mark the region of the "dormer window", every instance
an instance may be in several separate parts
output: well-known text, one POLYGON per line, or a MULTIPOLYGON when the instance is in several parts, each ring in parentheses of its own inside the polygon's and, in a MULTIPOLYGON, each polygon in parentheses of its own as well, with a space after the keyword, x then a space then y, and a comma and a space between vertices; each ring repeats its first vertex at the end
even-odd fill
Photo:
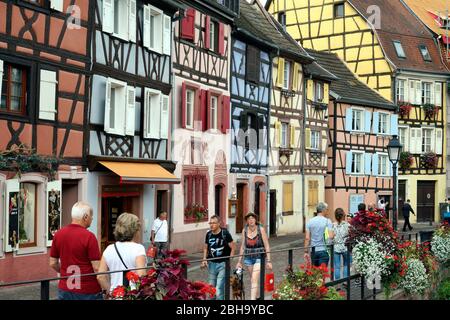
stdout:
POLYGON ((427 46, 424 45, 420 45, 419 48, 420 51, 424 60, 424 61, 431 62, 432 60, 429 52, 427 46))
POLYGON ((402 45, 400 41, 393 41, 394 46, 398 57, 401 58, 406 58, 406 55, 403 49, 402 45))
POLYGON ((338 3, 334 5, 334 18, 343 18, 344 16, 345 11, 344 10, 344 3, 338 3))
POLYGON ((278 21, 282 26, 285 31, 286 29, 286 13, 284 12, 279 12, 278 15, 278 21))

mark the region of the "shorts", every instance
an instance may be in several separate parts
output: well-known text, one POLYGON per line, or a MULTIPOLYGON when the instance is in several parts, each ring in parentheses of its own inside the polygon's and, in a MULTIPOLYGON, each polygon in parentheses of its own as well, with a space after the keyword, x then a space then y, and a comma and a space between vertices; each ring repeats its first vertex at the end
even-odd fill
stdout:
POLYGON ((253 266, 255 264, 259 263, 259 264, 261 263, 261 259, 257 257, 247 256, 244 259, 244 265, 249 266, 253 266))

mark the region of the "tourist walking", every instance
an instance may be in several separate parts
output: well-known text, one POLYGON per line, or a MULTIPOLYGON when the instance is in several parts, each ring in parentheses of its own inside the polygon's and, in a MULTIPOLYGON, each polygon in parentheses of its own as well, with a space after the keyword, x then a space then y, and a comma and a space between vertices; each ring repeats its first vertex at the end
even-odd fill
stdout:
POLYGON ((98 271, 99 263, 101 256, 97 239, 93 233, 87 230, 90 226, 93 220, 93 211, 89 204, 82 202, 78 202, 73 205, 71 212, 72 222, 55 233, 50 252, 50 267, 60 274, 61 277, 80 275, 80 277, 65 278, 60 280, 58 286, 58 300, 102 300, 103 298, 100 286, 95 276, 81 276, 84 274, 90 274, 98 271))
MULTIPOLYGON (((266 259, 265 260, 268 269, 272 270, 270 248, 268 238, 265 229, 261 227, 258 221, 258 217, 254 212, 250 212, 245 215, 246 224, 244 228, 242 243, 240 249, 240 256, 236 267, 237 269, 242 268, 242 257, 245 253, 244 264, 247 268, 251 278, 251 300, 256 300, 259 284, 261 264, 261 254, 265 254, 266 259)), ((264 294, 262 291, 260 294, 264 294)))
POLYGON ((225 274, 226 262, 229 257, 234 255, 235 249, 235 244, 231 235, 228 230, 220 227, 221 221, 220 216, 214 215, 210 218, 209 226, 210 224, 210 229, 206 234, 203 252, 203 260, 201 266, 203 268, 208 267, 208 283, 216 288, 216 300, 224 300, 225 284, 225 274), (221 258, 208 261, 205 259, 212 259, 215 258, 221 258))
POLYGON ((406 227, 408 227, 410 231, 414 228, 410 225, 409 217, 410 219, 410 213, 414 214, 415 215, 414 211, 411 206, 410 203, 410 199, 409 199, 403 204, 402 209, 402 211, 404 219, 403 233, 404 232, 406 231, 406 227))
POLYGON ((333 240, 334 248, 334 279, 337 280, 341 278, 341 261, 343 265, 343 272, 344 278, 349 276, 348 270, 351 263, 351 257, 348 253, 348 249, 346 245, 346 242, 348 238, 350 224, 346 220, 346 214, 342 208, 337 208, 335 211, 335 217, 336 221, 333 225, 333 231, 335 235, 333 240))
MULTIPOLYGON (((114 234, 116 242, 108 246, 105 250, 102 257, 99 268, 99 272, 117 271, 122 270, 142 268, 146 268, 146 254, 144 246, 136 242, 141 227, 139 219, 136 215, 129 213, 123 213, 117 218, 114 234)), ((97 278, 103 290, 110 293, 117 287, 122 285, 134 287, 134 283, 129 283, 126 275, 127 271, 106 274, 98 275, 97 278)), ((132 271, 140 276, 146 275, 146 269, 132 271)))
POLYGON ((167 250, 169 249, 168 238, 168 229, 167 216, 167 212, 161 212, 158 217, 158 218, 154 220, 152 227, 151 236, 151 245, 156 246, 157 252, 156 258, 165 258, 167 255, 167 250))
POLYGON ((304 257, 306 261, 311 263, 315 266, 319 266, 322 264, 328 265, 330 257, 327 246, 329 240, 334 238, 333 226, 331 221, 328 217, 328 204, 320 202, 317 206, 316 213, 317 211, 317 216, 311 219, 306 226, 306 232, 304 245, 305 249, 304 257), (309 249, 311 244, 312 251, 310 255, 309 249))

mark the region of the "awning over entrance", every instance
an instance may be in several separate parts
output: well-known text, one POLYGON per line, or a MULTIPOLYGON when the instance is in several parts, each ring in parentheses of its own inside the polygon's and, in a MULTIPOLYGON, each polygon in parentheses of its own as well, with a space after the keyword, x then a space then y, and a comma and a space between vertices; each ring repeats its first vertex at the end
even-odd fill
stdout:
POLYGON ((161 166, 161 165, 154 163, 123 162, 99 161, 100 164, 107 168, 111 171, 120 176, 120 182, 125 184, 129 183, 166 184, 176 184, 180 183, 180 179, 179 179, 161 166))

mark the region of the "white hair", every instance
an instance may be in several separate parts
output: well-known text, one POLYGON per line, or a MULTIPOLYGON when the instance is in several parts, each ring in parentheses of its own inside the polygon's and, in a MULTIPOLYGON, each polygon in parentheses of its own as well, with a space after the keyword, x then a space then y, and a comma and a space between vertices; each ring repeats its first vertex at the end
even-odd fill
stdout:
POLYGON ((324 202, 320 202, 320 204, 319 202, 316 208, 317 213, 318 213, 322 212, 328 208, 328 204, 324 202))
POLYGON ((87 214, 92 214, 92 209, 90 205, 84 202, 80 201, 81 202, 78 202, 73 205, 71 213, 72 219, 77 220, 82 220, 83 216, 87 214))

